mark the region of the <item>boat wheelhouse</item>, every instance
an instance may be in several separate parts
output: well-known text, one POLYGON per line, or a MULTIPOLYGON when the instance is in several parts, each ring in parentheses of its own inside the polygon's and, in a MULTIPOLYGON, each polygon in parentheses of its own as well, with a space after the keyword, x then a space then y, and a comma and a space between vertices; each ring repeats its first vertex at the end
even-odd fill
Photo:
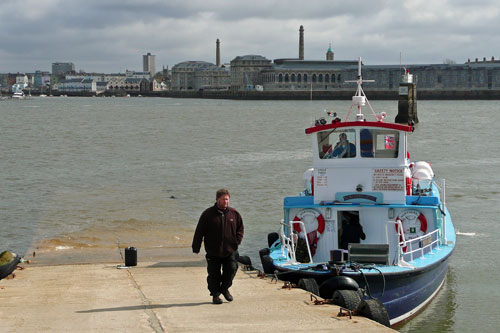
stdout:
POLYGON ((387 315, 387 324, 393 325, 409 318, 429 302, 443 284, 450 256, 455 246, 455 231, 445 204, 445 180, 438 181, 428 162, 411 162, 408 150, 408 136, 415 130, 412 124, 406 125, 383 122, 384 114, 376 114, 364 95, 361 85, 363 81, 360 72, 356 94, 346 120, 342 121, 334 114, 331 119, 321 118, 304 131, 312 137, 313 167, 304 173, 304 191, 299 195, 284 198, 284 216, 279 233, 268 234, 269 248, 259 251, 265 273, 274 274, 280 279, 297 283, 305 289, 353 310, 359 307, 369 307, 369 301, 376 299, 387 315), (360 107, 368 105, 374 116, 375 121, 366 121, 360 107), (354 105, 358 110, 354 121, 348 120, 354 105))

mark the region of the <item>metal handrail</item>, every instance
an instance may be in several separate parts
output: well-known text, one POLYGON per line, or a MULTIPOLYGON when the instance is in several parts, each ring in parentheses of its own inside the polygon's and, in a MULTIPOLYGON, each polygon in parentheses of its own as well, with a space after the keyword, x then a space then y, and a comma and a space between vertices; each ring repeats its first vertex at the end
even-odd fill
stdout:
POLYGON ((426 234, 422 236, 400 242, 399 243, 399 248, 402 250, 405 246, 408 250, 402 254, 403 257, 407 255, 411 256, 410 262, 413 262, 414 258, 414 253, 421 251, 421 258, 424 258, 424 249, 430 248, 429 254, 432 254, 433 247, 434 243, 438 245, 434 248, 439 248, 439 243, 440 239, 439 235, 440 229, 437 229, 433 231, 426 234), (436 235, 435 240, 428 244, 424 246, 420 246, 420 241, 424 239, 424 238, 433 237, 433 235, 436 235), (413 247, 416 242, 419 242, 417 248, 413 250, 413 247))
MULTIPOLYGON (((441 180, 441 185, 440 185, 436 182, 433 179, 433 182, 436 186, 437 187, 439 192, 440 192, 440 197, 443 207, 443 212, 445 211, 446 207, 446 183, 444 178, 442 179, 441 180)), ((444 217, 442 229, 443 227, 444 244, 447 244, 446 227, 446 221, 444 217)))
POLYGON ((302 221, 290 221, 285 224, 283 219, 280 224, 281 224, 280 232, 283 239, 282 254, 285 257, 290 257, 290 264, 298 264, 296 257, 296 253, 295 241, 294 237, 298 235, 293 232, 293 225, 297 224, 301 225, 301 230, 302 228, 301 234, 303 232, 306 243, 308 254, 310 259, 309 263, 313 263, 312 256, 306 230, 305 225, 302 221), (284 227, 288 227, 289 233, 289 237, 286 237, 284 227), (286 249, 287 253, 284 253, 286 249))
MULTIPOLYGON (((386 243, 389 244, 388 227, 389 224, 394 224, 398 226, 398 236, 402 239, 402 243, 406 243, 405 234, 404 236, 403 227, 401 221, 398 220, 392 221, 390 219, 386 225, 386 243)), ((399 265, 400 262, 403 257, 402 252, 403 254, 403 248, 399 243, 398 250, 396 260, 396 265, 399 265)))

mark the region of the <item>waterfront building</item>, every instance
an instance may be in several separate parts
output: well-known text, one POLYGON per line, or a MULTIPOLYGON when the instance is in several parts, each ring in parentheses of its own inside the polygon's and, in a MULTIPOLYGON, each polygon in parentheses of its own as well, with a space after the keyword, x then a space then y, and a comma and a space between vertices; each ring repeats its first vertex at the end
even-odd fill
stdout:
POLYGON ((262 72, 272 68, 272 61, 260 55, 245 55, 243 56, 238 56, 232 60, 230 64, 231 78, 231 90, 235 90, 239 91, 246 90, 253 90, 257 85, 261 86, 263 82, 262 72))
MULTIPOLYGON (((402 73, 403 75, 407 69, 413 75, 419 91, 456 91, 479 90, 500 90, 500 61, 492 57, 490 61, 485 58, 481 61, 477 59, 461 64, 450 63, 440 64, 380 65, 363 65, 363 78, 376 82, 366 82, 362 85, 367 90, 398 92, 402 73)), ((352 83, 345 83, 345 81, 357 80, 358 67, 357 60, 338 61, 334 59, 334 53, 330 45, 326 55, 326 60, 303 60, 304 44, 303 27, 301 26, 299 32, 299 59, 275 59, 272 65, 262 69, 257 73, 262 79, 263 89, 267 91, 291 91, 304 90, 323 91, 346 90, 352 89, 352 83)), ((232 86, 241 90, 242 75, 247 71, 238 71, 232 67, 232 86)))
POLYGON ((215 64, 203 61, 186 61, 175 65, 172 68, 171 74, 172 78, 171 80, 172 90, 225 90, 229 89, 231 77, 228 69, 224 67, 217 67, 215 64))
POLYGON ((98 95, 104 93, 108 88, 108 82, 104 81, 96 81, 96 95, 98 95))
POLYGON ((9 86, 8 81, 9 74, 0 73, 0 91, 7 91, 9 86))
POLYGON ((155 59, 156 56, 148 52, 146 55, 143 55, 143 72, 147 72, 149 73, 149 77, 153 77, 156 74, 155 59))
POLYGON ((96 93, 96 81, 92 79, 83 79, 77 78, 75 79, 68 79, 60 80, 55 86, 54 84, 54 89, 58 90, 61 93, 83 93, 81 92, 90 93, 96 93))
POLYGON ((306 90, 332 90, 342 88, 344 79, 356 79, 357 73, 357 61, 311 60, 289 59, 275 59, 273 65, 269 69, 263 70, 261 74, 264 90, 281 91, 306 90), (355 73, 354 78, 351 75, 355 73), (351 71, 355 68, 355 72, 351 71))
POLYGON ((25 74, 18 74, 16 77, 16 83, 21 84, 29 84, 29 79, 27 75, 25 74))
POLYGON ((137 78, 146 79, 148 80, 152 77, 149 71, 140 72, 126 70, 125 76, 131 78, 137 78))
POLYGON ((133 93, 146 92, 151 91, 151 85, 149 80, 143 78, 122 77, 118 78, 115 78, 109 81, 107 86, 107 90, 113 93, 133 93))
POLYGON ((70 62, 54 62, 56 63, 52 63, 52 75, 56 76, 60 76, 69 73, 74 73, 75 71, 75 67, 74 63, 70 62))
POLYGON ((35 88, 39 88, 46 87, 51 84, 50 83, 51 76, 50 72, 38 71, 37 69, 33 75, 33 87, 35 88))

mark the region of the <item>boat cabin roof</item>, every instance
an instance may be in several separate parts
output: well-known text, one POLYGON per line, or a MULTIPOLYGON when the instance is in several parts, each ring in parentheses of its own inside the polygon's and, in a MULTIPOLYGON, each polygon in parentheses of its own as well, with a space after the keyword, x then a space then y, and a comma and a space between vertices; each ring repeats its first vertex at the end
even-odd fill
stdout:
POLYGON ((395 130, 407 132, 413 132, 413 127, 409 125, 405 125, 392 123, 387 123, 379 121, 378 122, 360 121, 342 122, 333 122, 329 124, 322 125, 318 125, 313 127, 307 128, 305 131, 306 134, 310 134, 330 129, 349 127, 375 127, 395 130))

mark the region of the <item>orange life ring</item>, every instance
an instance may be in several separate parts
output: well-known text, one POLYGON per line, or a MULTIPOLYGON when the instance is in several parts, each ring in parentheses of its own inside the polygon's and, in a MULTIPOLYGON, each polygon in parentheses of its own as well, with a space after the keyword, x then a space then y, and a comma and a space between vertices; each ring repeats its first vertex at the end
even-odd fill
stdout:
MULTIPOLYGON (((313 257, 316 251, 318 239, 325 229, 325 221, 322 215, 317 211, 313 209, 305 209, 300 212, 294 217, 293 221, 302 221, 305 214, 310 213, 314 215, 318 225, 317 229, 309 232, 307 235, 307 237, 311 246, 311 253, 313 257)), ((299 233, 303 232, 302 231, 300 224, 294 224, 294 230, 299 233)))
MULTIPOLYGON (((325 229, 325 222, 324 218, 320 213, 315 210, 311 209, 304 209, 304 210, 300 212, 294 217, 293 221, 302 221, 302 220, 304 213, 306 213, 310 212, 314 214, 316 219, 318 223, 318 226, 316 230, 319 234, 323 233, 325 229)), ((301 231, 301 226, 298 224, 294 224, 294 230, 300 233, 302 230, 301 231)))
MULTIPOLYGON (((418 237, 418 235, 411 237, 410 233, 417 233, 417 230, 411 231, 412 227, 410 226, 405 226, 405 221, 408 225, 408 223, 414 223, 418 220, 420 226, 419 231, 425 233, 427 230, 427 221, 424 215, 420 212, 416 210, 406 210, 396 218, 396 221, 400 221, 403 227, 403 232, 407 241, 412 239, 418 237)), ((396 230, 399 234, 399 225, 396 222, 395 226, 396 230)), ((405 253, 407 250, 407 245, 402 249, 405 253)), ((401 235, 399 241, 402 243, 403 239, 401 235)))

